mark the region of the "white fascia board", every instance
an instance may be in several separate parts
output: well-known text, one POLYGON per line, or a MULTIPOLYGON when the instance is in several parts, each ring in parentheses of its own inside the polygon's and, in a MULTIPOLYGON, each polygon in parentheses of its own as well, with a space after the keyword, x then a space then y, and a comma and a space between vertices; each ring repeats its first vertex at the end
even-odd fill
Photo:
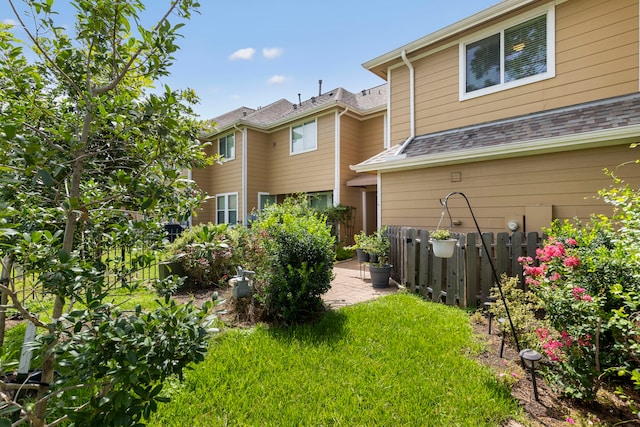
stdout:
POLYGON ((474 162, 527 156, 617 145, 633 142, 632 140, 640 138, 640 125, 633 125, 620 128, 595 131, 581 134, 568 135, 551 138, 539 139, 502 145, 494 147, 483 147, 444 153, 412 157, 407 158, 404 154, 379 163, 353 165, 352 170, 359 172, 386 171, 394 171, 459 164, 474 162))
POLYGON ((534 2, 537 0, 504 0, 492 6, 466 18, 396 49, 362 64, 363 67, 369 70, 393 60, 401 58, 402 51, 405 50, 407 54, 415 51, 472 28, 534 2))

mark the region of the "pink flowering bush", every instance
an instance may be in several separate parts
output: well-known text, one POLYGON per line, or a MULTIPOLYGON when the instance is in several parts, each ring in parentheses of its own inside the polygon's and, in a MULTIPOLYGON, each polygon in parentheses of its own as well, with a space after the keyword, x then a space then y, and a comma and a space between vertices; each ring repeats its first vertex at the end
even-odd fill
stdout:
POLYGON ((538 249, 535 257, 522 257, 519 261, 523 266, 525 282, 541 301, 547 324, 536 328, 539 348, 549 361, 548 379, 550 384, 560 392, 570 397, 586 400, 594 399, 602 380, 612 373, 625 372, 631 373, 639 360, 640 345, 629 345, 629 338, 639 343, 638 324, 632 325, 625 320, 637 312, 640 302, 637 297, 638 305, 632 306, 629 295, 637 295, 640 290, 640 264, 637 260, 635 246, 626 243, 607 218, 594 218, 587 224, 564 222, 555 222, 548 231, 549 235, 542 248, 538 249))
POLYGON ((216 225, 211 224, 193 226, 181 234, 170 246, 173 260, 179 261, 184 272, 194 286, 199 287, 205 287, 226 286, 229 278, 235 275, 238 262, 238 257, 235 253, 236 246, 233 242, 231 229, 225 224, 216 225))

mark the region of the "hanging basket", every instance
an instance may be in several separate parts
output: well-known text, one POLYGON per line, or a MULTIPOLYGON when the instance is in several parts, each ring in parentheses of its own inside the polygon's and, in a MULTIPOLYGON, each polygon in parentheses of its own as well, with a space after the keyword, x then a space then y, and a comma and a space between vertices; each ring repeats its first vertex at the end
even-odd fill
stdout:
POLYGON ((432 245, 434 255, 441 258, 452 258, 457 243, 457 239, 435 240, 431 239, 430 242, 432 245))

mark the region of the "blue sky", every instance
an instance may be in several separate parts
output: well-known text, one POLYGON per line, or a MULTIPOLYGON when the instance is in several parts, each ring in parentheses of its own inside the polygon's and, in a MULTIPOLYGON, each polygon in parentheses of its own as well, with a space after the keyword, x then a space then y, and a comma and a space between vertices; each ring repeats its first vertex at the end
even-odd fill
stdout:
MULTIPOLYGON (((296 102, 299 92, 303 100, 318 94, 318 80, 323 79, 322 92, 339 87, 355 92, 385 82, 362 67, 362 63, 377 57, 495 4, 499 0, 398 0, 394 1, 368 0, 272 0, 217 1, 201 0, 200 14, 195 14, 182 30, 183 36, 171 76, 162 82, 174 88, 192 87, 202 100, 195 110, 205 120, 243 106, 254 108, 267 105, 282 98, 296 102)), ((61 13, 56 22, 69 28, 74 28, 69 1, 56 0, 53 7, 61 13)), ((160 17, 170 0, 146 0, 148 15, 160 17)), ((6 0, 0 0, 0 21, 9 22, 16 21, 6 0)))

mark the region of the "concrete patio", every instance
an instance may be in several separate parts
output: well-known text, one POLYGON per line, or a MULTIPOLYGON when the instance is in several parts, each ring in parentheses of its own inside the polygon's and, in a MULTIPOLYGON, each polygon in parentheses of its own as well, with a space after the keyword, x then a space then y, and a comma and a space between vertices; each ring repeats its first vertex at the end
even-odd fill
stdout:
POLYGON ((326 305, 331 308, 336 308, 361 302, 372 300, 385 295, 396 292, 400 289, 391 279, 389 288, 372 288, 370 276, 367 264, 361 265, 356 259, 352 259, 336 263, 333 270, 335 275, 331 288, 327 293, 323 295, 323 299, 326 305))

